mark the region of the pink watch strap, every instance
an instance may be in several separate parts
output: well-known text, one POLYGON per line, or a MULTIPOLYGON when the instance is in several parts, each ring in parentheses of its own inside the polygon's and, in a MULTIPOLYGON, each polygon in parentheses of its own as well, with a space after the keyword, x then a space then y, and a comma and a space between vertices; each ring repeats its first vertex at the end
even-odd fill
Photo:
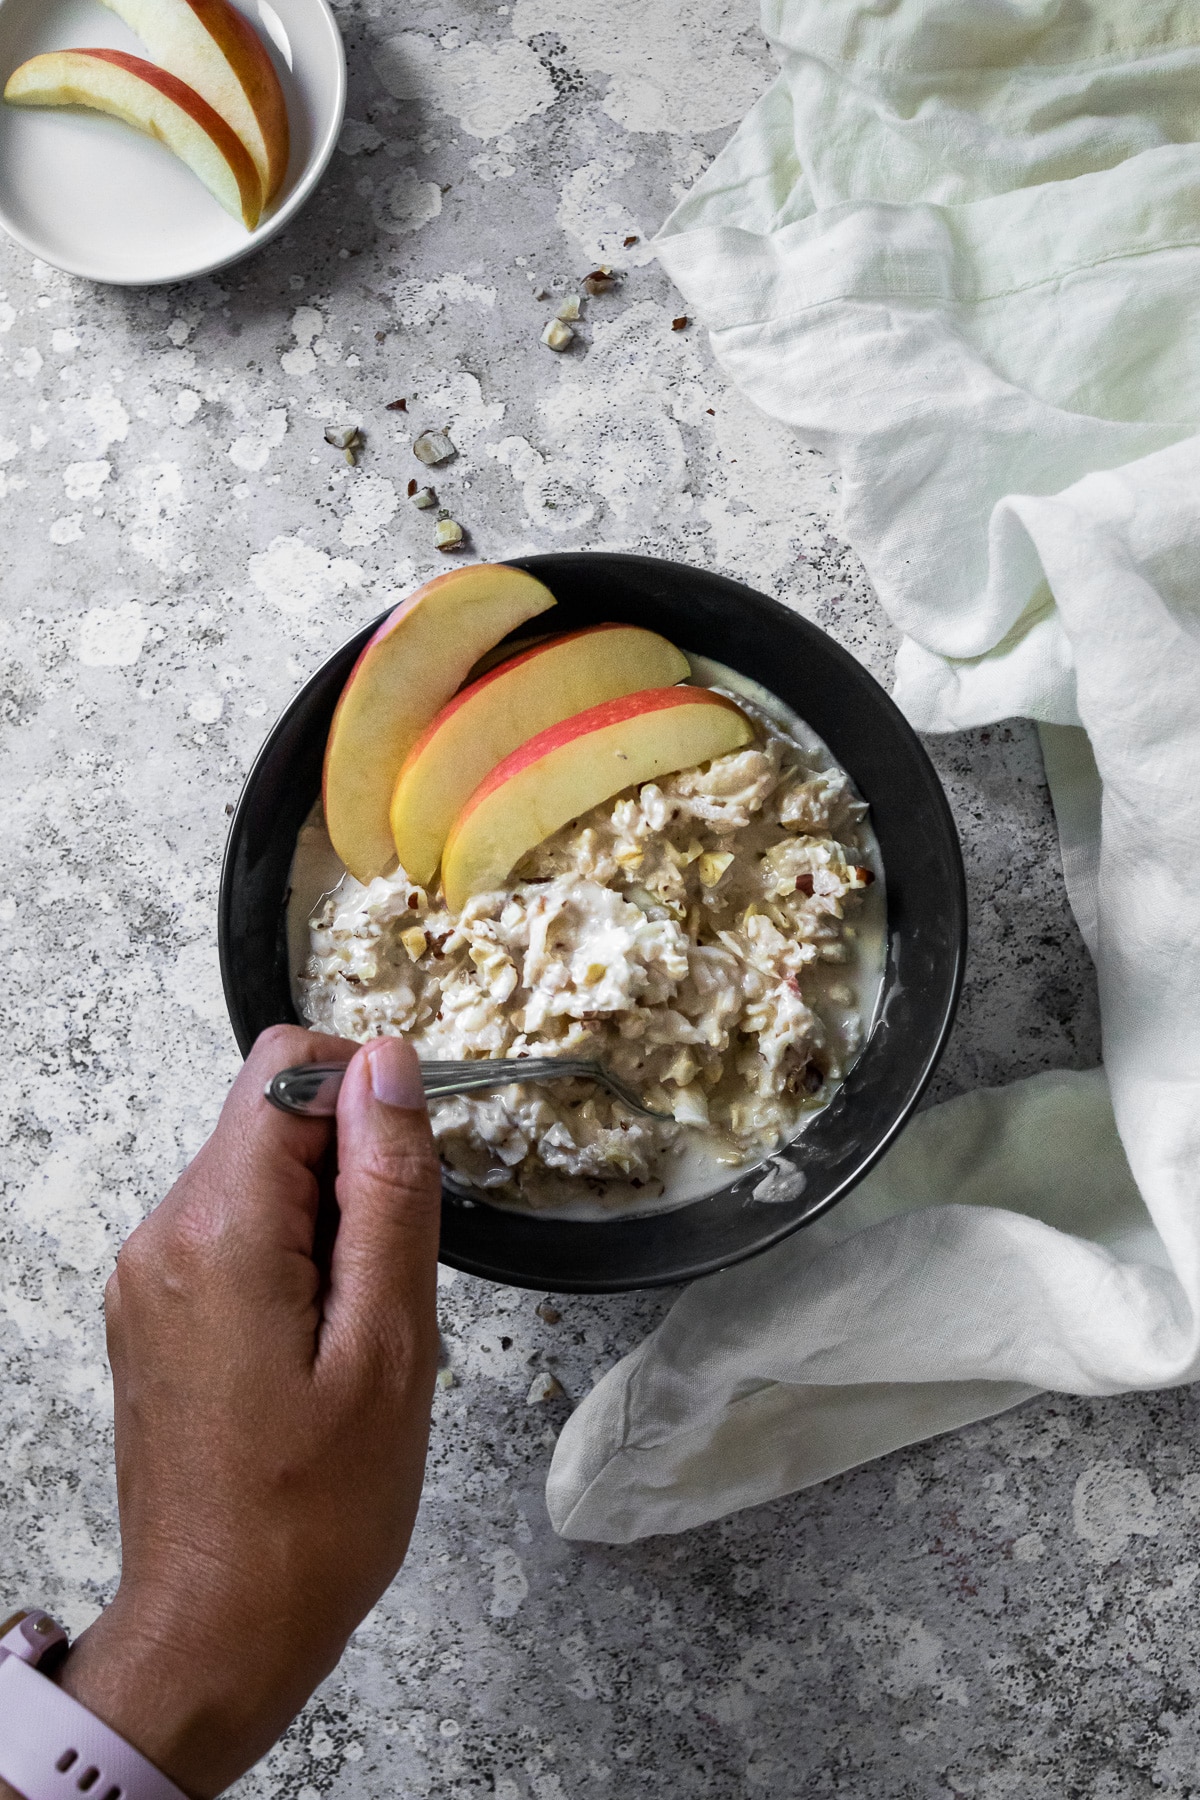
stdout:
POLYGON ((28 1800, 122 1800, 187 1800, 182 1791, 130 1745, 35 1667, 46 1650, 65 1643, 65 1635, 45 1614, 33 1613, 17 1624, 0 1641, 0 1776, 28 1800))

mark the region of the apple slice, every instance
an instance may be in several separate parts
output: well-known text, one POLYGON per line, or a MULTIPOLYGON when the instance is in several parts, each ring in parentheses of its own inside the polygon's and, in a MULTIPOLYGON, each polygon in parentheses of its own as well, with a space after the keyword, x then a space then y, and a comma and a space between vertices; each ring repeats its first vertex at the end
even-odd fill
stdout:
POLYGON ((349 676, 331 722, 324 764, 323 793, 326 822, 333 845, 351 873, 364 883, 387 870, 396 859, 388 815, 398 772, 414 743, 462 683, 478 658, 508 633, 556 604, 548 589, 527 572, 505 565, 475 564, 433 579, 395 609, 366 645, 349 676))
POLYGON ((228 0, 102 0, 145 44, 152 60, 190 86, 227 122, 245 146, 259 174, 264 207, 275 195, 284 180, 289 158, 289 129, 285 98, 272 60, 251 22, 228 0))
POLYGON ((244 145, 224 119, 186 83, 148 61, 115 50, 90 48, 52 52, 34 57, 14 71, 4 90, 5 101, 18 106, 82 106, 106 113, 163 142, 192 169, 223 207, 251 229, 257 224, 262 202, 260 178, 244 145))
POLYGON ((594 706, 640 690, 663 687, 684 680, 690 671, 686 656, 667 640, 650 630, 621 624, 604 624, 546 641, 502 663, 451 698, 410 751, 399 775, 391 802, 391 829, 400 864, 417 883, 428 887, 433 881, 449 829, 486 775, 530 737, 594 706))
POLYGON ((602 704, 562 721, 528 740, 491 771, 470 798, 450 832, 442 857, 442 880, 447 906, 457 912, 473 894, 497 889, 525 854, 568 822, 627 788, 744 747, 755 735, 750 721, 732 701, 704 687, 676 686, 636 692, 602 704))

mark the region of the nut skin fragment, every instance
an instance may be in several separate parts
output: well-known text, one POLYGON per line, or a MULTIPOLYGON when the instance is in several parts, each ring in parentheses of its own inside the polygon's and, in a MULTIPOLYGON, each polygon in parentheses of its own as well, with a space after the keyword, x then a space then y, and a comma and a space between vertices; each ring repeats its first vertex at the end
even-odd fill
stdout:
POLYGON ((681 315, 672 320, 671 329, 674 331, 682 331, 689 325, 690 321, 688 315, 681 315))
POLYGON ((575 335, 568 324, 556 318, 548 323, 541 336, 541 342, 554 351, 563 352, 573 340, 575 335))
POLYGON ((546 1323, 550 1325, 557 1325, 561 1320, 562 1314, 547 1301, 542 1301, 535 1310, 538 1316, 546 1323))
POLYGON ((388 404, 386 409, 390 411, 407 412, 407 398, 400 398, 388 404))
POLYGON ((457 455, 455 446, 444 431, 427 431, 422 433, 415 439, 412 447, 414 455, 426 466, 436 466, 449 460, 457 455))

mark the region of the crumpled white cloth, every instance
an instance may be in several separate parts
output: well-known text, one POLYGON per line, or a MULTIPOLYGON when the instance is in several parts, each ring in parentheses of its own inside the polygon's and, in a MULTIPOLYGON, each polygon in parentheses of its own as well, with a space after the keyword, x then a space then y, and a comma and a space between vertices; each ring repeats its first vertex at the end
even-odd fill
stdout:
POLYGON ((844 528, 902 633, 896 696, 919 728, 945 730, 1019 713, 1041 720, 1070 899, 1099 970, 1106 1071, 1052 1074, 951 1102, 921 1116, 871 1177, 829 1216, 764 1256, 691 1287, 644 1345, 607 1374, 567 1422, 546 1485, 551 1519, 564 1536, 617 1541, 684 1528, 818 1480, 885 1451, 1005 1407, 1041 1388, 1095 1394, 1184 1382, 1200 1375, 1200 436, 1200 5, 1138 0, 764 0, 766 30, 781 51, 784 72, 665 228, 658 249, 732 377, 760 406, 827 451, 840 470, 844 528))

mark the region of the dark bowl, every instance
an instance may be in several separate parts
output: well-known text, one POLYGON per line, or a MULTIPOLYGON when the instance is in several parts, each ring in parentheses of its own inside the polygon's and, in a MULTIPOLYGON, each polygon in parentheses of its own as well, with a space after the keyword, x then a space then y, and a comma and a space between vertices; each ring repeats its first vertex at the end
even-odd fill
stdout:
MULTIPOLYGON (((830 1105, 814 1117, 772 1179, 746 1172, 718 1194, 657 1215, 582 1222, 529 1215, 443 1193, 441 1258, 450 1265, 496 1281, 556 1292, 605 1292, 678 1283, 719 1270, 768 1248, 830 1208, 862 1178, 904 1128, 932 1074, 948 1036, 959 996, 966 946, 965 883, 955 827, 939 781, 918 739, 885 692, 857 661, 820 630, 778 603, 731 580, 686 566, 633 555, 576 553, 513 559, 547 583, 558 601, 553 624, 564 631, 611 619, 653 628, 690 650, 722 661, 773 691, 813 727, 852 777, 870 807, 886 877, 889 947, 882 995, 871 1037, 830 1105)), ((298 830, 317 796, 327 729, 343 682, 377 619, 338 650, 296 696, 269 734, 247 778, 230 830, 221 880, 219 926, 222 978, 233 1029, 243 1055, 266 1026, 296 1019, 290 996, 285 920, 289 870, 298 830)))

